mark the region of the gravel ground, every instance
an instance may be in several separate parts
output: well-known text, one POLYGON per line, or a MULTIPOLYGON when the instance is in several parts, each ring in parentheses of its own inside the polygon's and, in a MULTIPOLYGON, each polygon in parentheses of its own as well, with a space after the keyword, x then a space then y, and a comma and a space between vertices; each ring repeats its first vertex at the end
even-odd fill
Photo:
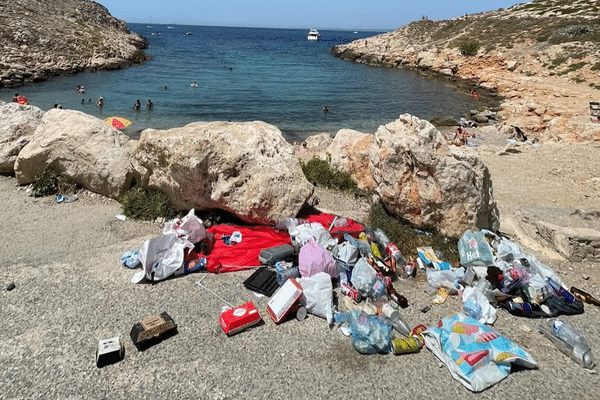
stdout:
MULTIPOLYGON (((595 370, 584 370, 561 353, 535 330, 540 321, 513 317, 500 309, 494 328, 529 352, 539 364, 538 370, 518 370, 498 384, 479 394, 473 394, 452 378, 445 366, 427 349, 412 355, 361 355, 351 347, 351 342, 337 328, 329 329, 325 321, 310 315, 304 322, 291 319, 277 326, 266 314, 267 299, 257 297, 241 285, 251 271, 208 276, 202 283, 235 305, 253 300, 263 317, 264 324, 230 337, 223 333, 217 321, 224 303, 195 284, 204 274, 191 274, 155 284, 131 285, 132 272, 119 264, 121 253, 141 247, 144 240, 160 234, 161 225, 114 219, 120 212, 119 203, 84 192, 75 203, 57 204, 51 198, 35 199, 16 186, 14 178, 0 177, 0 192, 2 229, 0 233, 0 315, 5 322, 0 342, 0 399, 133 399, 318 398, 345 398, 356 395, 366 398, 490 398, 553 399, 564 398, 597 399, 600 380, 595 370), (139 353, 128 336, 131 328, 138 320, 164 311, 177 320, 179 333, 139 353), (94 357, 98 340, 118 336, 125 342, 126 353, 123 361, 100 369, 95 366, 94 357), (12 281, 17 286, 12 292, 5 289, 12 281)), ((435 325, 439 319, 461 310, 461 300, 452 296, 442 305, 433 304, 433 294, 426 292, 423 276, 412 281, 395 283, 395 287, 409 298, 410 306, 401 313, 410 324, 435 325), (420 311, 424 305, 432 308, 427 314, 420 311)), ((598 265, 546 261, 566 283, 587 289, 597 296, 600 277, 598 265)), ((600 361, 600 308, 586 305, 584 315, 563 318, 585 333, 600 361)), ((320 207, 356 218, 364 217, 365 205, 335 193, 319 190, 320 207)), ((491 170, 500 204, 517 206, 509 202, 510 178, 497 163, 491 170)), ((535 194, 543 193, 544 188, 538 187, 535 194)))

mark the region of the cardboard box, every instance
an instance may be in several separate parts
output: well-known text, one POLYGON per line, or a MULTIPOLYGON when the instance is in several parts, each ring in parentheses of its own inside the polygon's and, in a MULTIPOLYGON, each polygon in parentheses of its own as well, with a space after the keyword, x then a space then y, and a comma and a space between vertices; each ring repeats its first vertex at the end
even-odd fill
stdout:
POLYGON ((116 337, 108 339, 100 340, 98 346, 96 353, 96 364, 98 368, 120 361, 124 358, 124 346, 119 337, 116 337))
POLYGON ((177 326, 174 320, 165 312, 146 318, 132 327, 130 334, 132 340, 135 346, 140 350, 146 342, 150 343, 150 339, 163 337, 176 333, 177 326))
POLYGON ((247 303, 226 311, 221 314, 219 321, 221 326, 226 334, 230 336, 240 331, 259 323, 262 319, 255 306, 252 302, 247 302, 247 303))
POLYGON ((295 278, 290 278, 278 289, 268 303, 267 312, 276 323, 283 321, 288 314, 296 307, 302 294, 302 288, 295 278))

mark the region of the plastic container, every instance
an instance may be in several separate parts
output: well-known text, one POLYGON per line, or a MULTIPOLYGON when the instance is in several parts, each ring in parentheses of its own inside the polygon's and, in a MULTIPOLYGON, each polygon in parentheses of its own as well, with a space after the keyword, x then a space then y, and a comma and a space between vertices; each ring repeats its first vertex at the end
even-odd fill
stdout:
POLYGON ((463 306, 463 310, 466 315, 476 320, 480 319, 482 315, 482 309, 481 305, 479 305, 475 299, 471 297, 471 298, 467 299, 464 304, 463 306))
POLYGON ((547 281, 547 285, 554 291, 556 295, 564 298, 569 304, 575 302, 576 300, 575 296, 569 292, 563 287, 561 285, 550 278, 548 278, 547 281))
POLYGON ((299 278, 301 275, 298 267, 293 267, 283 270, 277 272, 277 281, 280 287, 281 286, 289 279, 292 278, 299 278))
POLYGON ((285 229, 289 230, 289 229, 297 227, 297 226, 305 223, 306 222, 304 219, 300 219, 296 218, 287 217, 279 220, 277 222, 275 226, 276 229, 284 230, 285 229))
POLYGON ((286 260, 290 258, 294 255, 295 251, 294 247, 290 244, 284 244, 262 250, 259 255, 259 260, 262 264, 267 265, 273 265, 277 262, 286 260))
POLYGON ((567 355, 584 368, 591 369, 595 367, 594 358, 588 341, 582 334, 570 325, 558 319, 550 319, 546 323, 542 323, 539 329, 541 333, 552 341, 560 351, 567 355))

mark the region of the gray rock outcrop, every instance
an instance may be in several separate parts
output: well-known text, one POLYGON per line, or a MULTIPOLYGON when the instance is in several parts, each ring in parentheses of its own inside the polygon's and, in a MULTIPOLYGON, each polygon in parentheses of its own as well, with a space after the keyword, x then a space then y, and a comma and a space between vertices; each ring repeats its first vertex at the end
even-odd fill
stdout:
POLYGON ((11 0, 0 5, 0 35, 2 39, 2 45, 0 49, 0 87, 14 87, 29 82, 43 81, 53 75, 66 74, 89 70, 114 69, 141 62, 147 59, 143 51, 148 45, 147 39, 130 31, 125 22, 111 16, 107 9, 97 2, 86 0, 46 0, 42 1, 20 0, 11 0))
POLYGON ((73 180, 81 186, 91 191, 116 199, 132 186, 133 181, 140 182, 141 176, 139 167, 135 168, 130 161, 130 153, 136 147, 136 142, 123 133, 109 126, 102 120, 78 111, 68 110, 52 109, 45 113, 29 142, 20 152, 15 163, 15 174, 19 184, 27 184, 33 182, 36 175, 47 167, 73 180))
POLYGON ((295 216, 315 189, 306 179, 293 153, 293 147, 286 142, 278 128, 260 121, 250 122, 199 122, 164 131, 149 129, 142 132, 134 160, 146 169, 147 173, 142 178, 142 186, 150 188, 156 188, 167 194, 177 210, 196 209, 221 209, 232 213, 250 223, 272 223, 282 217, 295 216))
POLYGON ((33 134, 45 113, 37 107, 29 105, 20 105, 16 103, 8 103, 0 105, 0 174, 10 175, 14 175, 14 164, 19 153, 29 142, 33 134))

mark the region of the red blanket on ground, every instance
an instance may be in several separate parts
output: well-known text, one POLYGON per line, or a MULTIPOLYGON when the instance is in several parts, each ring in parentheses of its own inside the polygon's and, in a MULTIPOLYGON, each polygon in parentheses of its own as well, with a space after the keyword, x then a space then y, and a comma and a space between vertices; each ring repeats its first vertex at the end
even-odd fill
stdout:
MULTIPOLYGON (((289 243, 291 239, 287 231, 282 231, 266 226, 256 226, 252 227, 229 225, 217 225, 207 229, 207 232, 215 236, 215 244, 213 249, 207 257, 206 271, 216 273, 230 272, 251 269, 261 265, 258 256, 263 249, 289 243), (231 235, 235 230, 242 233, 242 242, 231 245, 227 245, 222 238, 231 235)), ((343 233, 349 233, 353 236, 357 236, 364 229, 362 225, 348 218, 348 224, 332 228, 331 232, 333 236, 343 236, 343 233)), ((335 217, 333 214, 319 213, 303 216, 309 222, 318 222, 328 230, 335 217)), ((186 260, 193 260, 204 256, 193 251, 193 250, 186 256, 186 260)))

